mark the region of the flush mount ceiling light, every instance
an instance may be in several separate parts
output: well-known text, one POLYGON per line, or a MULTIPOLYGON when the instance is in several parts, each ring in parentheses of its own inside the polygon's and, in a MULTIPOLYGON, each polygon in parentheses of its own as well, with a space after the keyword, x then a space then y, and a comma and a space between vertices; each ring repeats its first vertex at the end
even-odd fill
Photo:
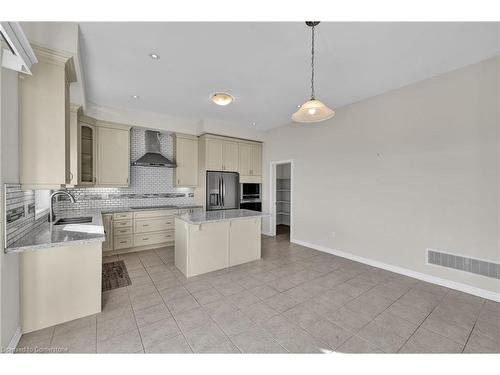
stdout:
POLYGON ((311 27, 312 33, 311 63, 311 96, 310 100, 301 105, 297 111, 292 116, 292 121, 303 123, 314 123, 324 121, 331 118, 335 115, 335 112, 320 101, 315 99, 314 82, 314 63, 315 27, 321 22, 317 21, 307 21, 305 25, 311 27))
POLYGON ((139 95, 132 95, 131 97, 134 99, 139 99, 139 95))
POLYGON ((149 55, 152 59, 156 60, 160 59, 160 56, 159 55, 154 53, 150 53, 149 55))
POLYGON ((219 92, 211 95, 211 100, 216 104, 221 106, 225 106, 229 104, 233 101, 233 97, 229 94, 227 93, 219 92))

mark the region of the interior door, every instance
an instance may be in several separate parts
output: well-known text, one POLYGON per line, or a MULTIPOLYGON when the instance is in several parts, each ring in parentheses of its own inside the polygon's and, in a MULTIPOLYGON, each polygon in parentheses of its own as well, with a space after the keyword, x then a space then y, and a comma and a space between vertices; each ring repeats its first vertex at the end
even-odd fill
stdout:
POLYGON ((222 181, 223 199, 222 201, 223 205, 223 209, 235 209, 239 208, 240 197, 239 194, 240 190, 239 185, 239 177, 238 173, 222 173, 222 181))

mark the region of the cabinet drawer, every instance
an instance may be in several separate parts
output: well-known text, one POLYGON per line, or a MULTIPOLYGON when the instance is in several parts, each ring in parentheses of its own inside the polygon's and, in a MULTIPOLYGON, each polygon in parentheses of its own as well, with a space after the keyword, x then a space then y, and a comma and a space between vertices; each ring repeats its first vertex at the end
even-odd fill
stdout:
POLYGON ((134 212, 134 218, 152 218, 165 217, 172 216, 178 211, 174 209, 172 210, 164 210, 148 211, 144 211, 134 212))
POLYGON ((113 229, 121 228, 125 228, 134 226, 133 225, 133 220, 129 219, 131 220, 124 220, 114 221, 113 227, 115 228, 113 229))
POLYGON ((126 235, 124 236, 115 236, 114 239, 114 248, 115 250, 129 248, 133 247, 133 240, 132 235, 126 235))
POLYGON ((114 235, 117 236, 132 234, 133 234, 133 231, 131 227, 127 228, 118 228, 114 229, 114 235))
POLYGON ((124 212, 122 213, 117 213, 113 214, 114 221, 115 220, 132 219, 133 217, 133 213, 131 212, 124 212))
POLYGON ((169 231, 167 232, 150 233, 140 234, 136 234, 134 243, 136 247, 147 245, 157 244, 174 241, 174 231, 169 231))
POLYGON ((151 219, 136 219, 134 227, 136 233, 142 233, 162 231, 171 230, 174 228, 174 220, 173 216, 168 216, 170 217, 151 219))

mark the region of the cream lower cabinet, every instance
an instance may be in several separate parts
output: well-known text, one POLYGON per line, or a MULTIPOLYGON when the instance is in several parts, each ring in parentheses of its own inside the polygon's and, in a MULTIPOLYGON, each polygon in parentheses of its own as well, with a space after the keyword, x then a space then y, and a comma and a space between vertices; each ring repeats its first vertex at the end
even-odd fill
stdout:
POLYGON ((22 333, 27 333, 87 316, 99 313, 101 308, 102 252, 100 242, 94 242, 82 245, 55 247, 20 253, 20 296, 22 333))
POLYGON ((103 252, 113 250, 113 215, 111 214, 104 214, 102 220, 103 220, 103 224, 105 235, 105 240, 102 244, 102 248, 103 252))
POLYGON ((107 255, 111 255, 126 252, 147 250, 167 246, 172 246, 174 243, 174 215, 178 213, 178 210, 147 210, 143 211, 123 212, 103 215, 103 221, 106 233, 106 240, 103 245, 103 250, 107 255))
POLYGON ((176 217, 175 222, 175 266, 187 277, 191 277, 209 272, 252 261, 261 258, 261 245, 260 218, 253 218, 194 224, 188 223, 176 217))
POLYGON ((252 218, 250 219, 244 219, 234 220, 230 222, 229 239, 230 246, 229 259, 229 266, 233 266, 260 259, 261 255, 261 218, 252 218))

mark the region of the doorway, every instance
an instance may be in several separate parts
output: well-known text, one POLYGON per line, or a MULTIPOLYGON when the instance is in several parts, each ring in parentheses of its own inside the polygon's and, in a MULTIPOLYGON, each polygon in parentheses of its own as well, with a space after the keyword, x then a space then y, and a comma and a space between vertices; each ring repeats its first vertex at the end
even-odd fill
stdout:
POLYGON ((292 202, 292 187, 293 165, 292 161, 283 161, 281 162, 274 162, 271 169, 272 175, 272 182, 271 199, 273 212, 272 215, 273 219, 271 224, 272 226, 271 233, 278 238, 276 239, 290 241, 291 235, 293 229, 292 202))

